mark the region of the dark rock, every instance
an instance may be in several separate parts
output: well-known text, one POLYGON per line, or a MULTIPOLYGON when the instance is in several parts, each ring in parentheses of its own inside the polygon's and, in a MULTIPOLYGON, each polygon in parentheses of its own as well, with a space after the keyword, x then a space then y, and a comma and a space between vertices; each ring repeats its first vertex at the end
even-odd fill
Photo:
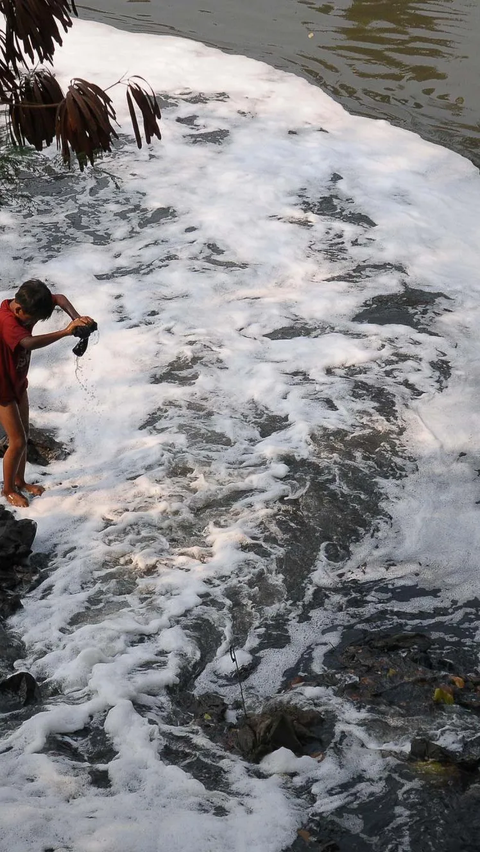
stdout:
POLYGON ((47 430, 31 427, 28 443, 27 452, 27 459, 30 463, 44 466, 53 461, 62 460, 68 457, 69 453, 68 449, 55 438, 54 433, 47 430))
POLYGON ((263 713, 244 717, 241 723, 229 733, 230 747, 239 752, 248 760, 258 762, 266 755, 282 747, 287 748, 298 756, 318 753, 324 750, 331 740, 331 732, 327 731, 324 717, 319 712, 312 710, 303 710, 289 704, 278 704, 269 706, 263 713))
POLYGON ((175 723, 178 724, 180 718, 184 723, 188 724, 194 721, 206 728, 213 728, 219 726, 223 728, 225 724, 225 715, 227 706, 222 696, 212 692, 204 693, 197 695, 182 690, 175 693, 176 703, 175 723))
POLYGON ((430 326, 432 319, 441 312, 441 307, 436 305, 436 301, 450 299, 447 295, 441 292, 429 292, 404 285, 402 291, 394 294, 382 295, 377 296, 366 302, 362 310, 353 317, 353 322, 366 323, 373 323, 381 325, 392 324, 399 324, 411 327, 422 333, 434 334, 430 326))
MULTIPOLYGON (((2 506, 0 506, 0 572, 10 571, 15 566, 24 564, 31 552, 32 546, 36 532, 36 526, 35 522, 29 519, 16 519, 13 514, 2 506)), ((3 586, 8 578, 0 577, 3 586)))
POLYGON ((427 650, 432 644, 432 640, 424 634, 414 632, 412 633, 403 633, 374 635, 368 642, 369 646, 376 650, 385 651, 394 651, 402 649, 420 648, 422 650, 427 650))
POLYGON ((449 657, 445 656, 446 645, 444 639, 434 638, 420 632, 367 631, 362 630, 353 642, 338 647, 325 657, 326 668, 325 673, 315 679, 318 684, 332 686, 349 699, 369 707, 375 707, 377 711, 388 716, 399 711, 406 717, 432 717, 449 712, 448 708, 453 705, 463 712, 480 713, 480 675, 470 673, 476 668, 476 658, 461 645, 449 651, 449 657))
POLYGON ((204 693, 194 698, 192 706, 197 717, 202 717, 203 721, 211 722, 213 724, 217 724, 225 719, 225 715, 227 706, 223 698, 219 695, 215 693, 204 693))
POLYGON ((302 754, 302 746, 298 738, 293 724, 287 715, 281 713, 278 717, 273 719, 269 733, 270 742, 274 749, 284 747, 289 749, 296 754, 302 754))
POLYGON ((340 847, 335 841, 331 840, 323 841, 315 839, 308 830, 300 830, 297 837, 291 846, 284 852, 313 852, 340 852, 340 847))
POLYGON ((11 676, 0 682, 0 712, 10 712, 37 702, 40 698, 39 688, 35 679, 32 675, 27 672, 20 672, 11 676))
MULTIPOLYGON (((9 510, 0 505, 0 620, 6 619, 22 607, 21 594, 30 589, 39 576, 39 572, 37 568, 28 564, 36 531, 36 523, 32 520, 23 518, 18 520, 9 510)), ((0 712, 10 712, 33 702, 36 698, 36 683, 30 675, 25 673, 17 673, 0 682, 0 712)), ((23 647, 18 647, 13 635, 0 623, 0 676, 5 675, 16 660, 23 656, 23 647)))
POLYGON ((89 769, 90 780, 92 784, 98 788, 107 789, 111 787, 111 783, 109 775, 107 770, 103 769, 94 766, 89 769))
POLYGON ((6 619, 22 608, 21 597, 19 593, 13 592, 7 589, 2 589, 0 593, 0 619, 6 619))
MULTIPOLYGON (((44 466, 48 465, 51 461, 62 460, 68 457, 69 452, 65 445, 57 441, 54 433, 49 430, 42 429, 31 426, 27 447, 27 459, 29 463, 44 466)), ((0 441, 0 457, 3 457, 8 444, 6 437, 4 435, 0 441)))
POLYGON ((464 748, 458 753, 445 748, 422 737, 415 737, 412 741, 410 755, 412 759, 423 761, 434 761, 442 764, 454 766, 467 773, 477 773, 480 766, 480 755, 469 751, 464 748))

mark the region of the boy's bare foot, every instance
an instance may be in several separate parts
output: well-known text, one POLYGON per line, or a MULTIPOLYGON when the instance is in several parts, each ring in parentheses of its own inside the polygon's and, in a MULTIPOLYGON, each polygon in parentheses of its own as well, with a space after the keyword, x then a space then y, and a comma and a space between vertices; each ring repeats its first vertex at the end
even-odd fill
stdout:
POLYGON ((8 492, 2 491, 2 494, 11 505, 17 507, 24 508, 28 507, 29 503, 26 497, 25 497, 17 491, 8 492))
POLYGON ((40 496, 44 493, 45 489, 42 485, 31 484, 24 482, 16 482, 15 485, 17 489, 22 490, 27 492, 33 496, 40 496))

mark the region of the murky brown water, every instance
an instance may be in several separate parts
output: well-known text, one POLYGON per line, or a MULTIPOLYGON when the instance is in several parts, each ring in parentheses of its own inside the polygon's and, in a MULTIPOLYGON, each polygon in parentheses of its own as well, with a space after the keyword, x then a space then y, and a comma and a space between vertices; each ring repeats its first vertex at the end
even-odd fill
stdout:
POLYGON ((480 106, 478 92, 480 73, 480 3, 476 0, 340 0, 322 3, 310 0, 147 0, 99 0, 96 4, 79 6, 81 16, 106 22, 128 30, 167 33, 189 37, 226 50, 251 56, 314 81, 352 112, 388 119, 456 150, 480 165, 480 106))

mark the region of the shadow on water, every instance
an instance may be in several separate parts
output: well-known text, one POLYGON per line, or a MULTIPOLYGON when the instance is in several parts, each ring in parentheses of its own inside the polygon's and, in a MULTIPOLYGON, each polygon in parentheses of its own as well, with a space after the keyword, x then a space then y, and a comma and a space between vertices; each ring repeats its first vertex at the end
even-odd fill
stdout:
POLYGON ((258 4, 193 0, 180 4, 169 0, 106 0, 99 6, 80 6, 80 15, 129 30, 178 35, 199 40, 228 52, 244 54, 305 77, 318 85, 351 112, 375 118, 382 118, 418 133, 425 138, 453 149, 472 160, 477 166, 480 162, 480 121, 477 92, 480 62, 475 36, 480 24, 480 6, 470 0, 344 0, 320 3, 309 0, 259 0, 258 4))

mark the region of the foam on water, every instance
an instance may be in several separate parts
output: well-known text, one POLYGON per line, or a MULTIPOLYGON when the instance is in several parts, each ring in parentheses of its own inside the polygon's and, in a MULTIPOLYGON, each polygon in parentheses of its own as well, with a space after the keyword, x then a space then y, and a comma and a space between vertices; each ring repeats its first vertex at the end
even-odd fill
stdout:
MULTIPOLYGON (((363 730, 364 714, 337 701, 338 736, 348 740, 341 765, 331 754, 322 764, 277 752, 258 770, 207 742, 200 730, 174 729, 168 687, 190 686, 234 696, 229 645, 235 642, 240 665, 255 667, 244 689, 253 705, 281 690, 284 673, 311 647, 318 671, 345 618, 331 604, 299 622, 298 614, 319 588, 337 589, 339 564, 360 583, 387 577, 439 590, 444 603, 478 596, 478 491, 479 305, 478 250, 480 203, 478 171, 466 160, 385 123, 350 116, 317 88, 265 65, 176 38, 121 33, 97 24, 77 22, 55 62, 63 84, 74 74, 107 87, 126 72, 144 75, 163 99, 163 143, 138 151, 129 135, 120 138, 121 156, 113 155, 84 175, 64 174, 53 152, 45 154, 44 172, 25 166, 26 191, 0 213, 4 297, 29 276, 42 277, 98 321, 100 335, 81 363, 81 383, 75 379, 75 362, 64 342, 34 355, 30 383, 34 425, 55 428, 73 453, 47 470, 45 495, 27 513, 38 522, 37 550, 52 553, 49 575, 12 622, 26 644, 28 657, 17 664, 43 681, 49 698, 43 710, 15 726, 3 745, 2 833, 9 852, 54 848, 88 852, 171 852, 256 849, 277 852, 293 841, 307 806, 295 796, 295 785, 308 784, 321 814, 377 794, 389 768, 374 737, 363 730), (373 456, 389 450, 403 459, 402 478, 383 481, 375 528, 362 502, 342 558, 332 557, 326 540, 313 539, 312 569, 296 579, 281 573, 285 532, 276 525, 317 483, 308 472, 315 461, 318 478, 335 467, 334 437, 340 434, 379 439, 373 456), (223 782, 210 790, 185 767, 161 759, 165 739, 184 736, 199 751, 210 748, 223 782), (95 767, 109 776, 109 787, 96 787, 88 773, 87 732, 101 741, 95 767), (269 627, 283 613, 285 641, 268 646, 269 627)), ((306 705, 335 701, 326 690, 296 690, 306 705)), ((338 480, 344 504, 357 505, 358 487, 338 480)), ((370 470, 353 444, 351 463, 370 470)), ((118 113, 128 135, 127 111, 119 99, 118 113)), ((373 591, 365 608, 379 606, 373 591)))

